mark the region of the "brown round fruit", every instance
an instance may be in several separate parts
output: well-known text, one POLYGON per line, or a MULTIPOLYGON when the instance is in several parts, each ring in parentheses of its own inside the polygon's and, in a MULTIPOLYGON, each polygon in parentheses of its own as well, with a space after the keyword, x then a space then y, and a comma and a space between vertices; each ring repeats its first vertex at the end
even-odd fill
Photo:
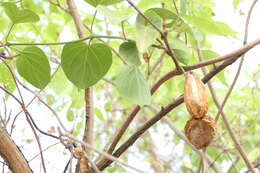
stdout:
POLYGON ((202 149, 208 146, 211 142, 213 140, 216 129, 216 125, 214 119, 208 116, 206 116, 201 119, 191 119, 186 123, 185 130, 185 134, 188 139, 192 145, 193 144, 197 149, 202 149))

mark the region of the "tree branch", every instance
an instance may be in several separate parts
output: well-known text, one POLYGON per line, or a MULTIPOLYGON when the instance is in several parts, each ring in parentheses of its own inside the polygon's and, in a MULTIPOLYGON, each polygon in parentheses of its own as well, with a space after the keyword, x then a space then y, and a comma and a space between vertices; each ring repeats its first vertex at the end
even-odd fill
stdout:
POLYGON ((180 66, 176 56, 171 48, 169 43, 168 40, 167 36, 167 32, 161 31, 161 29, 159 28, 147 17, 135 6, 131 0, 127 0, 127 1, 141 16, 150 24, 151 24, 154 29, 158 31, 161 36, 161 37, 163 40, 166 47, 166 52, 172 59, 177 69, 182 71, 182 73, 185 73, 184 69, 180 66))
MULTIPOLYGON (((92 145, 93 139, 93 130, 94 122, 93 117, 94 119, 93 110, 93 92, 92 88, 89 88, 85 89, 85 111, 86 109, 85 118, 85 126, 83 138, 83 141, 91 145, 92 145)), ((74 0, 67 0, 68 8, 71 15, 74 21, 77 31, 79 38, 84 38, 84 25, 80 19, 80 15, 79 14, 75 3, 74 0)), ((79 163, 83 165, 81 166, 78 164, 77 163, 77 168, 80 167, 88 167, 88 161, 84 158, 81 159, 85 159, 79 163)), ((91 151, 86 149, 86 153, 88 153, 91 151)))
POLYGON ((32 171, 29 165, 21 151, 19 149, 13 141, 5 129, 3 128, 1 122, 0 125, 0 154, 1 156, 5 161, 10 169, 13 173, 32 173, 32 171))

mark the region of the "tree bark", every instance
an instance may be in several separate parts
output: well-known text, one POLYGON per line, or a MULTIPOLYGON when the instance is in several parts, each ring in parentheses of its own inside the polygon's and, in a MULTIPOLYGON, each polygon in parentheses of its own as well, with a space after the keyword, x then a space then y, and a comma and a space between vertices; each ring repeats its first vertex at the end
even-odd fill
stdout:
POLYGON ((32 173, 32 171, 29 165, 21 151, 19 149, 13 141, 10 136, 4 128, 0 122, 0 154, 1 156, 7 164, 10 170, 14 173, 32 173))

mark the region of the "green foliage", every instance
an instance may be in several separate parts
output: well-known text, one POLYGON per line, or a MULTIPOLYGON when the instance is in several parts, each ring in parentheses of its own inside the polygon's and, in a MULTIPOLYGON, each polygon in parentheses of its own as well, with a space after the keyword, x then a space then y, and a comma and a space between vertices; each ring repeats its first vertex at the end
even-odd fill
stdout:
POLYGON ((238 6, 238 5, 245 0, 233 0, 233 5, 236 10, 238 6))
POLYGON ((110 5, 123 1, 121 0, 85 0, 86 2, 95 7, 99 5, 110 5))
POLYGON ((40 89, 43 89, 50 81, 50 73, 51 73, 50 69, 50 65, 48 60, 45 54, 40 48, 33 46, 29 47, 27 47, 22 51, 20 56, 18 57, 16 62, 18 73, 26 80, 34 86, 40 89))
POLYGON ((177 15, 171 11, 163 8, 152 8, 147 11, 152 11, 154 12, 162 18, 165 22, 166 27, 171 27, 175 24, 176 24, 179 19, 178 15, 177 15))
POLYGON ((12 92, 13 91, 15 90, 15 84, 13 78, 8 69, 4 63, 0 63, 0 83, 4 85, 5 88, 12 92))
POLYGON ((57 71, 53 77, 51 81, 48 85, 48 87, 52 89, 55 93, 59 94, 66 93, 71 89, 72 85, 67 79, 62 69, 59 66, 59 70, 58 68, 57 71))
POLYGON ((67 109, 66 117, 68 121, 73 121, 74 119, 74 112, 73 112, 71 107, 69 107, 68 111, 67 109))
POLYGON ((138 52, 136 45, 136 43, 134 42, 125 42, 121 44, 119 50, 120 55, 129 63, 133 65, 139 66, 140 64, 141 66, 141 62, 139 57, 138 52))
POLYGON ((16 3, 11 3, 5 2, 7 3, 3 3, 2 5, 4 8, 7 15, 11 20, 14 23, 12 24, 23 23, 28 23, 35 22, 39 21, 39 16, 32 11, 27 9, 20 9, 14 4, 16 3))
POLYGON ((118 24, 123 21, 129 18, 130 16, 131 18, 132 13, 133 13, 131 9, 127 8, 122 9, 118 10, 112 10, 105 6, 100 5, 97 7, 97 11, 101 14, 108 19, 111 24, 118 24))
POLYGON ((189 59, 191 58, 191 52, 190 50, 184 42, 178 39, 174 39, 171 44, 175 54, 176 54, 177 57, 179 61, 186 65, 189 63, 189 59))
POLYGON ((109 47, 103 44, 99 43, 90 45, 90 46, 82 42, 78 42, 72 43, 67 44, 63 47, 61 61, 61 65, 64 72, 69 80, 75 85, 79 88, 84 89, 82 88, 87 88, 93 85, 99 81, 108 71, 112 63, 112 55, 109 47))
POLYGON ((206 18, 194 16, 185 16, 184 18, 191 24, 196 27, 207 33, 212 34, 223 36, 227 36, 229 35, 235 37, 236 37, 236 32, 235 32, 226 24, 222 22, 219 22, 211 20, 206 18))
POLYGON ((117 87, 120 93, 124 98, 125 99, 134 104, 145 105, 150 103, 151 101, 151 95, 148 86, 144 77, 138 68, 139 67, 133 66, 127 66, 121 71, 116 80, 117 87))
MULTIPOLYGON (((146 52, 149 46, 150 46, 154 43, 156 39, 159 35, 159 33, 139 14, 136 19, 136 43, 138 50, 142 53, 146 52)), ((151 20, 158 28, 161 28, 162 26, 162 22, 161 18, 154 12, 149 10, 145 12, 145 16, 151 20)))
POLYGON ((102 113, 100 109, 96 108, 94 108, 94 112, 95 116, 101 121, 104 121, 104 118, 102 113))

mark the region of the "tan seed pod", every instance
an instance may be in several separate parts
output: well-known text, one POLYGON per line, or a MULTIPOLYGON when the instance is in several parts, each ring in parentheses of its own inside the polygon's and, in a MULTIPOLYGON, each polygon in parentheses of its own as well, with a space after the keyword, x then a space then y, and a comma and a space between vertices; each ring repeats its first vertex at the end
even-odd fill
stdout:
POLYGON ((188 72, 185 79, 184 96, 184 101, 187 109, 190 114, 193 118, 202 118, 207 113, 208 109, 208 101, 207 92, 204 84, 194 72, 188 72))
POLYGON ((193 118, 188 121, 187 122, 185 128, 185 134, 188 139, 192 145, 193 144, 197 149, 202 149, 206 147, 210 144, 214 137, 216 130, 216 125, 214 119, 209 116, 206 116, 201 119, 195 119, 193 118))

